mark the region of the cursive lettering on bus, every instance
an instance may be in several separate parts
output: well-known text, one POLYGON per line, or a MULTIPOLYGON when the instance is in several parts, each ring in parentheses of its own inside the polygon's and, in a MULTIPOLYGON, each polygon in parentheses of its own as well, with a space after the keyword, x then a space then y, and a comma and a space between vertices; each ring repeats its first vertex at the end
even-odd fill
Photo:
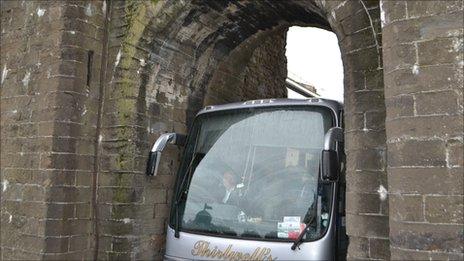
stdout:
POLYGON ((277 260, 277 257, 272 257, 270 248, 263 248, 259 247, 254 250, 252 254, 233 250, 233 245, 231 244, 223 250, 220 249, 216 246, 213 248, 210 247, 210 242, 202 240, 195 243, 190 253, 194 256, 212 258, 216 259, 229 260, 252 260, 256 261, 267 260, 277 260))

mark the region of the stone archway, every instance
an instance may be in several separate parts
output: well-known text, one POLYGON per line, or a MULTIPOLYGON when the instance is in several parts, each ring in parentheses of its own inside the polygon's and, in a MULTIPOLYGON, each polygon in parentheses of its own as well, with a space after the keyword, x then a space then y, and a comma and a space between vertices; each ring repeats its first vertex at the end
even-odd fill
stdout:
MULTIPOLYGON (((346 149, 348 156, 347 228, 350 238, 349 259, 462 259, 463 167, 463 60, 462 1, 389 1, 365 0, 328 1, 322 0, 254 1, 250 0, 88 1, 1 1, 1 140, 1 259, 162 259, 165 226, 179 151, 172 147, 164 155, 161 175, 150 179, 143 174, 149 145, 162 133, 169 131, 186 132, 192 115, 206 103, 280 94, 273 89, 259 86, 257 93, 251 83, 232 95, 218 88, 221 73, 241 71, 233 67, 250 65, 245 59, 262 36, 279 39, 277 30, 290 25, 318 26, 335 32, 338 36, 345 69, 346 149), (385 78, 385 100, 382 74, 385 78), (388 162, 385 150, 388 143, 388 162)), ((256 70, 273 70, 262 66, 250 66, 256 70)))
POLYGON ((345 93, 348 166, 348 192, 347 225, 350 238, 349 258, 389 258, 387 201, 380 201, 377 191, 380 186, 387 187, 385 171, 385 116, 380 48, 380 9, 377 1, 325 1, 321 0, 293 1, 215 1, 193 0, 167 1, 48 1, 2 1, 2 23, 10 32, 2 33, 2 51, 7 49, 2 69, 2 107, 10 110, 2 116, 2 131, 9 139, 2 139, 2 179, 2 236, 2 257, 73 259, 91 258, 160 259, 163 252, 165 227, 180 150, 173 148, 164 153, 160 175, 153 178, 144 175, 148 147, 160 134, 168 131, 187 132, 189 121, 199 108, 210 102, 257 98, 282 94, 264 85, 258 93, 249 84, 234 97, 218 88, 219 70, 235 72, 233 67, 249 64, 246 58, 265 37, 278 37, 279 31, 291 25, 317 26, 335 32, 338 36, 345 69, 345 93), (3 241, 8 232, 12 234, 10 241, 3 241))
MULTIPOLYGON (((161 133, 168 131, 186 132, 189 119, 204 105, 206 100, 228 100, 227 93, 219 91, 214 83, 218 78, 218 66, 222 70, 233 70, 233 63, 244 65, 239 53, 250 53, 261 40, 290 25, 316 26, 334 31, 339 39, 345 71, 345 96, 348 169, 347 174, 347 227, 350 238, 349 257, 354 258, 389 258, 388 227, 388 202, 380 199, 377 190, 387 187, 385 168, 385 112, 380 44, 380 10, 377 2, 349 1, 291 1, 283 2, 249 1, 239 2, 217 1, 178 1, 180 2, 138 3, 116 2, 112 9, 112 37, 109 42, 121 43, 110 46, 107 94, 105 100, 106 111, 115 110, 115 118, 102 125, 102 154, 115 155, 101 172, 114 186, 99 185, 99 193, 110 189, 112 196, 105 202, 99 201, 100 205, 111 206, 108 212, 109 220, 117 224, 108 227, 128 226, 129 234, 140 234, 137 238, 126 241, 131 245, 135 245, 142 256, 156 256, 162 252, 164 226, 179 151, 173 149, 165 154, 174 160, 165 161, 162 166, 163 174, 152 179, 143 177, 143 164, 149 144, 161 133), (126 212, 113 210, 117 201, 133 211, 133 224, 121 224, 126 212), (115 151, 112 146, 115 134, 124 147, 124 151, 115 151), (125 26, 119 27, 120 20, 126 20, 125 26), (145 214, 153 210, 153 204, 155 208, 153 216, 145 214), (130 199, 130 195, 135 195, 135 200, 130 199), (113 129, 123 129, 115 133, 113 129), (153 226, 158 229, 146 229, 153 226)), ((108 244, 120 240, 121 236, 111 230, 106 236, 108 244)), ((261 98, 257 92, 256 96, 247 98, 261 98)), ((100 249, 103 255, 105 247, 100 249)))

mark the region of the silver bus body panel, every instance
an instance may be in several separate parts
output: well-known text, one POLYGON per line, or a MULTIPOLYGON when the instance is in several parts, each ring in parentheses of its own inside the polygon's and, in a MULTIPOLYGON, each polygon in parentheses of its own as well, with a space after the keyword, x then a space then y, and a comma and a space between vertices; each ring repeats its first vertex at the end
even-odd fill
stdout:
MULTIPOLYGON (((292 242, 267 241, 247 239, 243 239, 204 235, 184 232, 180 231, 179 238, 174 237, 174 229, 168 226, 167 233, 165 260, 231 260, 225 257, 221 258, 217 257, 213 258, 202 255, 198 255, 198 245, 195 249, 196 244, 203 244, 197 242, 207 242, 209 251, 216 249, 223 251, 227 250, 228 248, 232 251, 252 255, 258 247, 262 251, 269 249, 268 255, 261 255, 259 260, 288 260, 334 260, 336 252, 335 245, 336 238, 335 219, 338 205, 336 201, 338 185, 334 184, 332 191, 333 196, 332 201, 330 221, 327 231, 323 237, 315 241, 301 243, 296 250, 291 250, 292 242)), ((242 258, 242 260, 250 260, 250 258, 242 258)))
POLYGON ((232 103, 220 105, 213 105, 207 106, 198 112, 195 117, 197 117, 203 114, 220 111, 226 111, 240 109, 266 108, 273 107, 283 107, 287 106, 291 107, 308 106, 316 106, 325 107, 329 109, 333 112, 335 117, 335 121, 338 128, 339 121, 338 117, 338 113, 342 108, 342 104, 337 101, 319 98, 299 99, 285 99, 271 99, 253 100, 249 101, 232 103))

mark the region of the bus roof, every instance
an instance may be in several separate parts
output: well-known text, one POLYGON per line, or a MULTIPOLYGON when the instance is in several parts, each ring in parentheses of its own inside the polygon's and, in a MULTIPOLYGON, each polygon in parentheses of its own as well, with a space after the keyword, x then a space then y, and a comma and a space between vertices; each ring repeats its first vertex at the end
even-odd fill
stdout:
POLYGON ((336 113, 344 108, 340 102, 332 100, 319 98, 309 98, 307 99, 271 99, 249 100, 250 101, 232 103, 219 105, 215 105, 207 106, 198 112, 196 116, 207 113, 239 109, 252 108, 274 107, 297 106, 317 106, 326 107, 332 110, 336 113))

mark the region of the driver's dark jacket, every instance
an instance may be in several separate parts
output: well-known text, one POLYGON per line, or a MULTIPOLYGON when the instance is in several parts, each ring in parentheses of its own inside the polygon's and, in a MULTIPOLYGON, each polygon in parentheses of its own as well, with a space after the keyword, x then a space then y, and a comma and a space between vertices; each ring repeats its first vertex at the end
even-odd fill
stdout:
MULTIPOLYGON (((217 189, 217 192, 215 196, 215 201, 219 203, 223 203, 223 200, 227 192, 227 190, 223 184, 221 183, 217 189)), ((229 197, 225 203, 223 204, 234 205, 238 205, 240 200, 237 189, 234 189, 231 193, 229 197)))

